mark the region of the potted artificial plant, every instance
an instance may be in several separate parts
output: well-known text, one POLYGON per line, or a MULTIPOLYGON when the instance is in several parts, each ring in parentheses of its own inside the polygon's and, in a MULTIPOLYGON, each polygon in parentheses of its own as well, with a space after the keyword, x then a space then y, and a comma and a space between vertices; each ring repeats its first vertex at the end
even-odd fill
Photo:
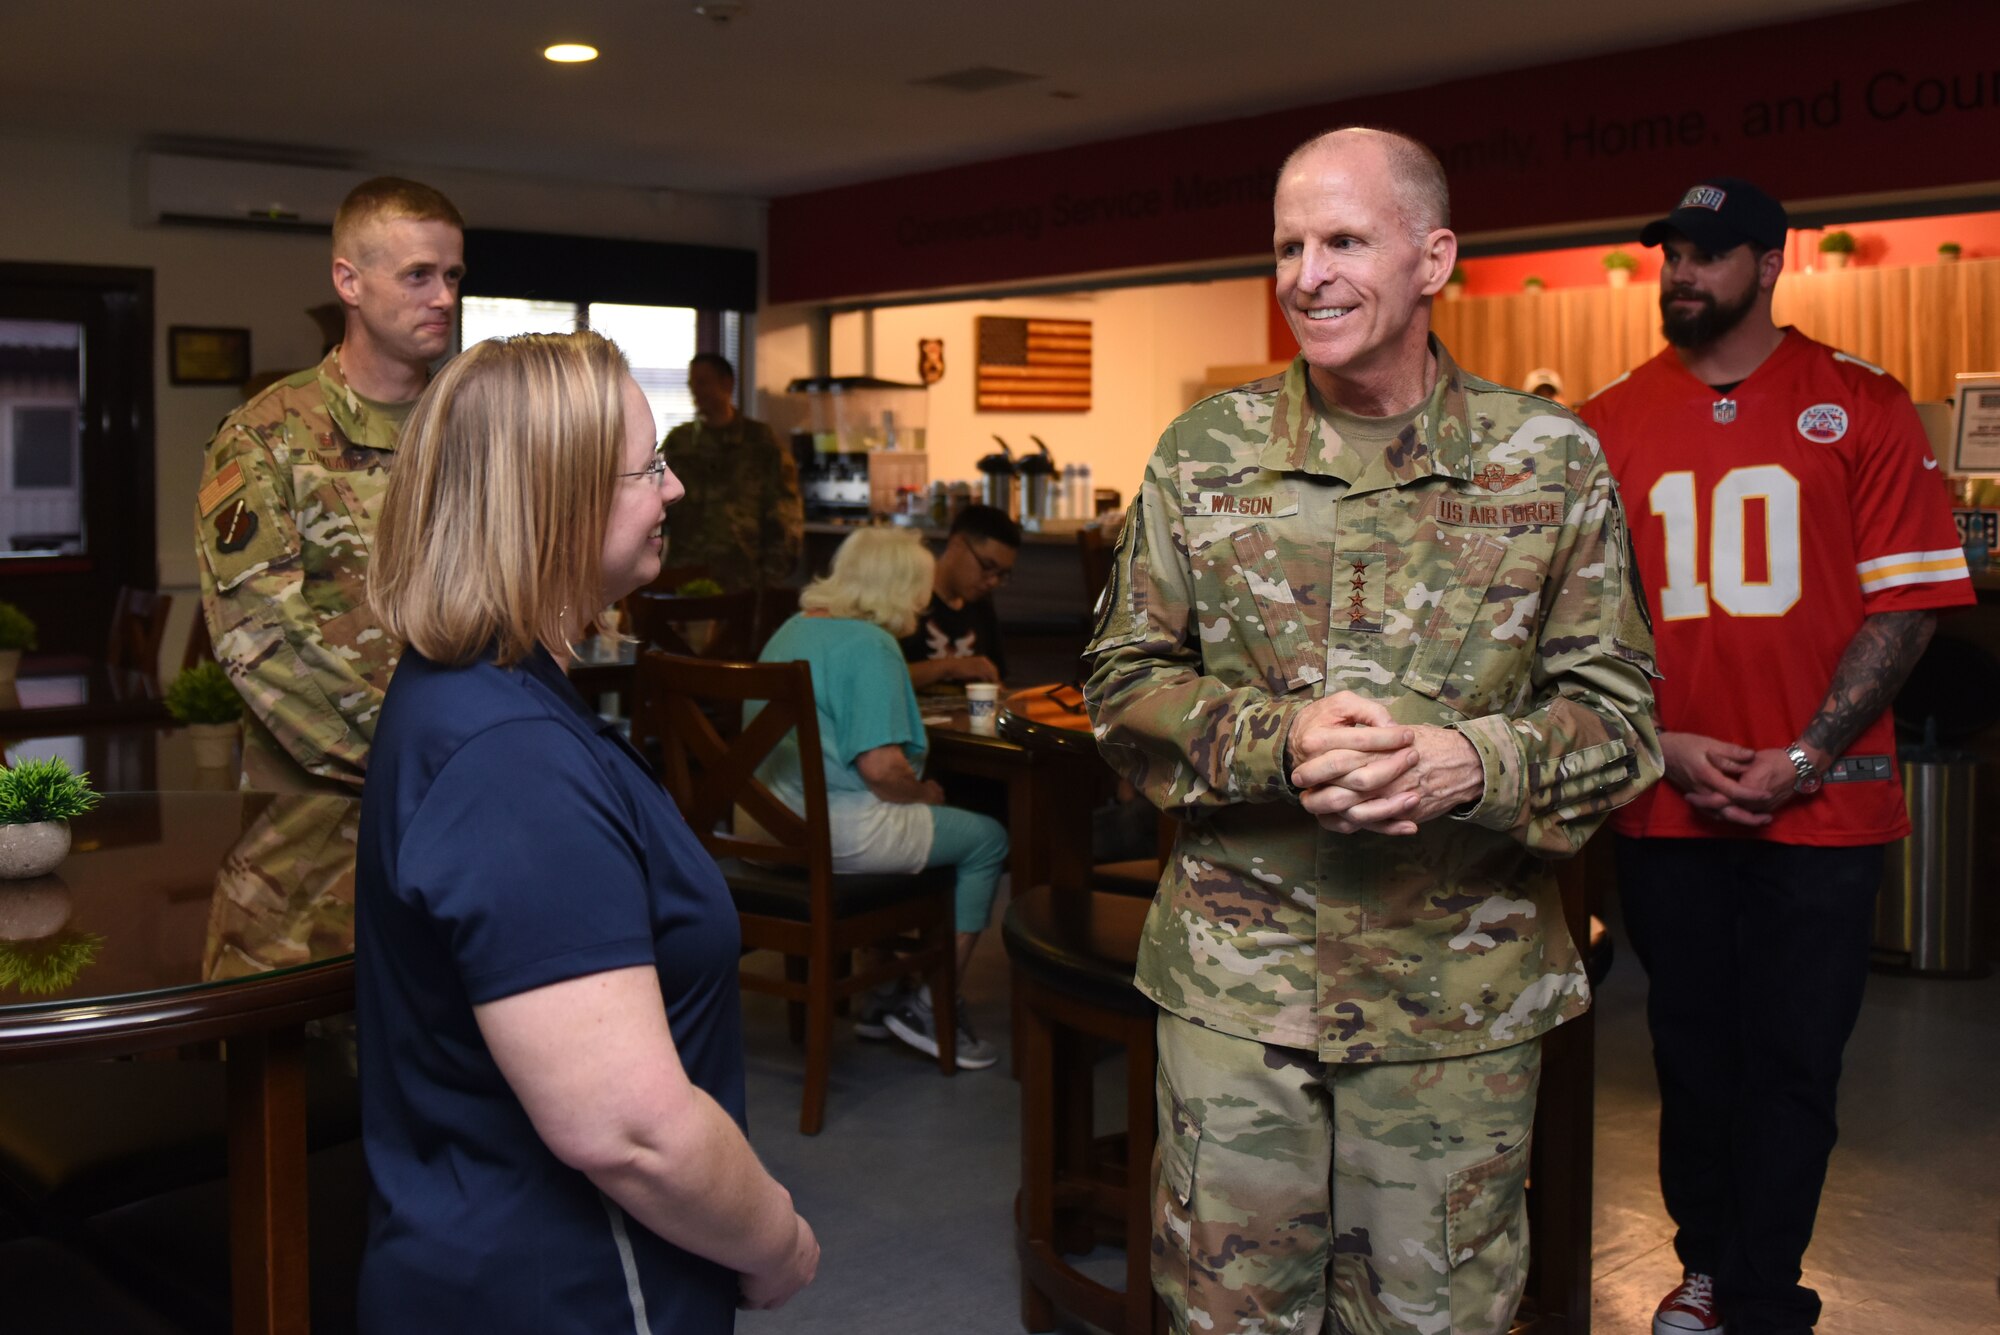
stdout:
POLYGON ((69 820, 92 809, 99 799, 88 783, 88 775, 72 773, 64 760, 52 758, 23 760, 10 769, 0 768, 0 880, 41 876, 59 865, 70 849, 69 820))
POLYGON ((1442 290, 1443 297, 1447 300, 1457 300, 1463 297, 1467 282, 1465 271, 1461 265, 1455 265, 1442 290))
POLYGON ((9 683, 15 681, 22 651, 37 648, 37 636, 35 623, 15 605, 0 600, 0 683, 9 683))
POLYGON ((95 960, 103 939, 97 934, 68 927, 75 906, 72 894, 61 876, 46 875, 0 885, 0 989, 10 986, 27 994, 51 994, 71 987, 82 970, 95 960))
POLYGON ((1834 230, 1823 235, 1818 242, 1818 252, 1829 269, 1840 269, 1846 267, 1857 249, 1857 243, 1852 234, 1844 230, 1834 230))
POLYGON ((198 769, 227 768, 231 763, 243 705, 239 694, 219 663, 211 659, 182 670, 170 683, 165 694, 165 705, 171 717, 188 728, 198 769))
POLYGON ((1602 263, 1608 283, 1611 287, 1620 288, 1628 285, 1633 274, 1638 269, 1638 262, 1634 256, 1622 250, 1614 249, 1603 256, 1602 263))
POLYGON ((1523 279, 1523 290, 1530 293, 1538 293, 1544 290, 1546 285, 1544 279, 1538 275, 1530 274, 1523 279))
POLYGON ((1939 244, 1937 248, 1938 262, 1945 263, 1955 262, 1961 258, 1962 250, 1961 244, 1954 241, 1946 241, 1939 244))

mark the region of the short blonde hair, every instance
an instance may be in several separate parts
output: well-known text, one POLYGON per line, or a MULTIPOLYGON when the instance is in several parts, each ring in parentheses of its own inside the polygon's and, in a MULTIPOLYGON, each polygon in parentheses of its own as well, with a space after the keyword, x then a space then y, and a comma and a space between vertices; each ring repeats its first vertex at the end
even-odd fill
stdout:
POLYGON ((869 621, 899 639, 915 631, 918 613, 928 601, 932 587, 934 560, 914 530, 879 526, 860 529, 848 536, 835 551, 828 574, 807 585, 799 595, 801 611, 822 611, 831 616, 869 621))
POLYGON ((539 643, 561 662, 600 602, 602 549, 624 438, 623 382, 630 372, 620 351, 600 335, 586 331, 568 335, 530 335, 479 342, 450 361, 418 400, 402 432, 378 524, 369 574, 370 601, 385 631, 435 662, 461 666, 486 653, 503 666, 519 662, 539 643))
POLYGON ((401 220, 445 222, 462 233, 466 226, 460 213, 444 194, 430 186, 403 178, 384 176, 365 181, 348 193, 336 213, 333 225, 333 254, 354 260, 360 232, 373 224, 401 220))

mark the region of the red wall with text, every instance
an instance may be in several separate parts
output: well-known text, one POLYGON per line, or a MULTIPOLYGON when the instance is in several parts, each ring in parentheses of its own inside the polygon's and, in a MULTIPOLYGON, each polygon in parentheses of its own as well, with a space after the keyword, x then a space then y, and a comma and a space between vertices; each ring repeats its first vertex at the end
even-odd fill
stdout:
POLYGON ((828 300, 1230 259, 1263 253, 1268 244, 1268 198, 1278 162, 1295 143, 1331 124, 1356 121, 1397 126, 1437 148, 1451 176, 1459 230, 1471 234, 1648 215, 1663 210, 1686 184, 1719 171, 1746 176, 1786 200, 1819 199, 1986 182, 2000 172, 2000 6, 1989 0, 1920 1, 1224 122, 1206 124, 782 198, 769 210, 768 297, 774 303, 828 300))

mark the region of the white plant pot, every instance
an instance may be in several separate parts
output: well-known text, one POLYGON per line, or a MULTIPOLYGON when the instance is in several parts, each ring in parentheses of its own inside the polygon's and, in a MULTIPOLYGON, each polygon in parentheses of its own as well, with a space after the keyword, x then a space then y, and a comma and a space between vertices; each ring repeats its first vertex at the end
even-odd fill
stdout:
POLYGON ((195 764, 198 769, 227 769, 235 764, 235 750, 240 726, 235 723, 203 723, 186 725, 191 740, 195 764))
POLYGON ((1851 252, 1821 251, 1818 256, 1827 269, 1843 269, 1848 266, 1851 256, 1851 252))
POLYGON ((1940 252, 1937 257, 1938 263, 1953 263, 1958 262, 1961 257, 1960 253, 1946 252, 1940 252))
POLYGON ((16 649, 0 650, 0 682, 11 683, 16 680, 23 651, 16 649))
POLYGON ((1631 271, 1623 268, 1606 269, 1606 276, 1608 285, 1613 288, 1622 288, 1627 287, 1631 279, 1631 271))
POLYGON ((61 877, 49 875, 0 885, 0 940, 9 942, 38 940, 55 934, 67 925, 74 908, 73 896, 61 877))
POLYGON ((43 821, 23 824, 0 825, 0 879, 20 879, 44 875, 59 865, 70 850, 71 836, 67 821, 43 821))
POLYGON ((1447 283, 1442 290, 1442 295, 1445 301, 1456 301, 1462 299, 1464 295, 1466 284, 1462 283, 1447 283))

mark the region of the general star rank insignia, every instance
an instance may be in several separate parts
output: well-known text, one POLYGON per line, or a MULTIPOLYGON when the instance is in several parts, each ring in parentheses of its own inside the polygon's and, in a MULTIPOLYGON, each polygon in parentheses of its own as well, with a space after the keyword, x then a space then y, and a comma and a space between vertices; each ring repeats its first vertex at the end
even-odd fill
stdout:
POLYGON ((218 551, 228 554, 243 550, 255 535, 258 525, 258 517, 244 499, 240 499, 217 516, 214 526, 218 551))

